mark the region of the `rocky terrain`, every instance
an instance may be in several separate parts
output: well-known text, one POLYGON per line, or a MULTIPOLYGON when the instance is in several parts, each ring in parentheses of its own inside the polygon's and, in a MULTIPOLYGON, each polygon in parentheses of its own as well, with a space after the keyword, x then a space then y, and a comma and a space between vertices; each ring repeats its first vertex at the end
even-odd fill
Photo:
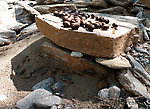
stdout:
POLYGON ((27 0, 1 0, 0 3, 0 73, 0 109, 106 109, 110 108, 111 109, 149 109, 150 107, 150 29, 150 4, 148 0, 91 0, 37 0, 33 1, 27 0), (131 35, 132 43, 125 48, 123 52, 113 58, 108 57, 103 54, 104 57, 99 57, 80 52, 71 50, 66 47, 65 48, 50 40, 45 32, 42 34, 37 27, 40 25, 35 22, 36 16, 53 13, 55 10, 60 11, 62 10, 70 12, 71 11, 75 12, 78 11, 96 13, 100 13, 119 16, 123 16, 125 22, 132 23, 133 19, 130 21, 124 18, 126 15, 137 19, 137 31, 131 35))

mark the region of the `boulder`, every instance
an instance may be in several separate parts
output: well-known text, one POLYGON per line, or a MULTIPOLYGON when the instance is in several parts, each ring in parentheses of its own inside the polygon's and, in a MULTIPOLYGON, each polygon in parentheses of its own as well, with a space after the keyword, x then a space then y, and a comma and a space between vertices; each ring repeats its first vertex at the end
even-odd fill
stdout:
POLYGON ((120 73, 118 77, 118 79, 120 83, 124 88, 126 90, 137 96, 142 96, 149 100, 150 100, 150 94, 147 90, 146 86, 143 85, 139 80, 134 77, 132 73, 128 70, 124 70, 121 72, 120 73))
POLYGON ((20 109, 29 109, 29 106, 30 108, 33 104, 37 104, 35 105, 38 106, 36 105, 41 106, 43 107, 44 106, 48 106, 50 107, 54 105, 60 105, 61 103, 61 98, 57 96, 51 95, 53 94, 43 89, 38 89, 32 92, 28 95, 22 99, 20 100, 16 103, 16 107, 20 109))
POLYGON ((127 68, 131 68, 131 66, 129 62, 125 57, 120 56, 118 57, 117 57, 113 59, 108 59, 100 58, 96 58, 96 62, 102 65, 104 65, 111 68, 116 69, 122 69, 127 68))
POLYGON ((6 45, 10 43, 10 42, 14 42, 16 37, 16 32, 15 31, 6 29, 7 30, 1 30, 0 28, 0 46, 6 45))

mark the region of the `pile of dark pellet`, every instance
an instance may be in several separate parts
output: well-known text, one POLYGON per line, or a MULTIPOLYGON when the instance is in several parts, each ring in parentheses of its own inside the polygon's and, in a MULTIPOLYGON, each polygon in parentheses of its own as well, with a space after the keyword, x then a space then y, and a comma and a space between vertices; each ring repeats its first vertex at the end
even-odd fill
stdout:
MULTIPOLYGON (((53 14, 54 16, 59 17, 63 20, 63 26, 66 28, 72 28, 72 30, 78 30, 79 27, 88 28, 89 31, 94 31, 92 30, 97 29, 108 30, 109 29, 109 25, 108 25, 110 21, 109 20, 104 18, 105 17, 96 16, 93 14, 87 14, 83 12, 80 12, 70 13, 62 11, 58 12, 59 11, 54 11, 53 14)), ((112 26, 112 28, 116 28, 115 29, 119 26, 117 24, 113 23, 112 26)))

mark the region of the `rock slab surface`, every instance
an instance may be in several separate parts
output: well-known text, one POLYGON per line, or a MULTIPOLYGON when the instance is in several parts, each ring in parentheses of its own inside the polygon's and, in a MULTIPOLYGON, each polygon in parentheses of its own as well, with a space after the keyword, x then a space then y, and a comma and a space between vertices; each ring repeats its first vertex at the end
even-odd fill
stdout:
POLYGON ((104 30, 96 29, 95 28, 93 32, 87 31, 86 28, 82 28, 81 26, 78 30, 71 30, 71 28, 64 28, 63 25, 62 20, 58 17, 56 17, 50 14, 42 15, 38 16, 35 18, 37 27, 44 35, 55 43, 62 47, 73 50, 74 51, 81 52, 90 55, 101 57, 107 57, 112 58, 117 56, 124 52, 125 47, 131 43, 130 39, 133 33, 134 35, 135 33, 135 28, 137 24, 137 18, 134 17, 124 16, 110 15, 95 13, 96 16, 102 16, 105 18, 110 20, 110 27, 111 25, 112 23, 116 23, 119 25, 118 29, 115 34, 112 34, 112 30, 111 26, 107 31, 104 30))

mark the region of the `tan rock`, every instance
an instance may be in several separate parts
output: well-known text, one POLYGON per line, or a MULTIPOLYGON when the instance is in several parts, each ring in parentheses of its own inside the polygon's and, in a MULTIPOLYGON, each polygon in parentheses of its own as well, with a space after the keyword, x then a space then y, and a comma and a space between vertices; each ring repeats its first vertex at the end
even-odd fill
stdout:
POLYGON ((111 68, 116 69, 130 68, 131 68, 131 66, 128 60, 125 58, 121 56, 120 56, 118 57, 117 57, 113 59, 108 59, 100 58, 96 58, 96 62, 100 64, 104 65, 111 68))
POLYGON ((82 28, 81 26, 78 30, 71 30, 71 28, 65 28, 64 29, 63 24, 60 18, 53 16, 49 14, 38 16, 35 18, 38 29, 51 40, 60 46, 64 47, 65 48, 70 49, 74 51, 81 52, 90 55, 101 57, 108 57, 112 58, 117 56, 124 52, 124 50, 129 43, 131 43, 130 39, 132 36, 132 34, 135 34, 135 28, 137 24, 137 18, 134 17, 124 16, 107 15, 103 14, 95 13, 95 15, 100 16, 104 16, 105 18, 110 20, 110 26, 112 23, 116 23, 119 25, 118 30, 115 31, 115 34, 112 34, 113 29, 111 28, 110 28, 106 31, 107 30, 94 29, 94 31, 92 32, 86 30, 86 28, 82 28))

